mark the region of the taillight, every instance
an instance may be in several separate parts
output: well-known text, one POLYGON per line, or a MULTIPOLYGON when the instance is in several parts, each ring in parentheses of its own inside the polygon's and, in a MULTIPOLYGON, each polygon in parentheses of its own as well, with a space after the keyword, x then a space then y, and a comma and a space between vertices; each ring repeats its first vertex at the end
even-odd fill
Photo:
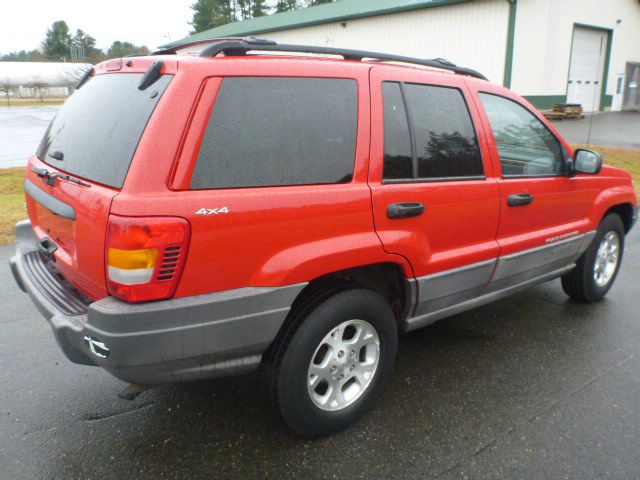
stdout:
POLYGON ((107 234, 106 253, 107 287, 111 295, 128 302, 139 302, 164 299, 173 297, 185 263, 191 227, 186 219, 171 217, 124 217, 110 214, 107 234))

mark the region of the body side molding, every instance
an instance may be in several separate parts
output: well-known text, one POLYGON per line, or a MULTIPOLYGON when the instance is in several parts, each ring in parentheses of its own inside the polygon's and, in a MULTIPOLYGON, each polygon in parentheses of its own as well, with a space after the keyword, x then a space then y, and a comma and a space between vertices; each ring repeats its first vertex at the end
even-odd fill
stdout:
POLYGON ((513 254, 417 278, 415 282, 418 287, 418 299, 411 299, 415 305, 407 311, 414 311, 414 316, 403 319, 403 330, 408 331, 428 325, 443 318, 462 312, 507 296, 520 290, 561 276, 573 269, 578 258, 589 246, 595 235, 596 231, 590 231, 584 234, 513 254))

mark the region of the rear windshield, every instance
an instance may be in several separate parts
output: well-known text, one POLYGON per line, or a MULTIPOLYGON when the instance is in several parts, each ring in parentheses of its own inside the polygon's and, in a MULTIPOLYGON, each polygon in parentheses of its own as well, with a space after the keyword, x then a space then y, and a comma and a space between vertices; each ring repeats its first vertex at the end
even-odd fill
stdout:
POLYGON ((50 124, 38 149, 37 156, 43 161, 73 175, 113 187, 121 188, 141 136, 152 113, 172 77, 166 74, 142 92, 137 88, 143 74, 105 74, 94 77, 68 99, 50 124), (62 156, 61 160, 54 158, 62 156))

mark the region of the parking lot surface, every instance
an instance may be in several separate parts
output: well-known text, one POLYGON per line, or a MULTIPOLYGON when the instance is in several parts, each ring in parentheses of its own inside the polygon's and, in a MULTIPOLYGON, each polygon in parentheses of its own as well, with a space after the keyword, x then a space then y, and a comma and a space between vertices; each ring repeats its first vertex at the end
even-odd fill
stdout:
POLYGON ((49 123, 60 107, 56 106, 12 106, 10 107, 0 107, 0 168, 25 166, 30 155, 34 153, 49 123))
POLYGON ((608 112, 591 115, 587 114, 581 119, 554 121, 553 124, 570 143, 601 145, 629 149, 640 149, 640 112, 608 112))
POLYGON ((605 302, 587 306, 568 300, 557 281, 550 282, 490 305, 445 320, 401 338, 395 370, 379 404, 362 421, 346 431, 311 442, 289 432, 264 399, 253 376, 158 387, 144 392, 131 403, 115 396, 124 384, 98 368, 71 364, 59 350, 45 321, 14 283, 7 265, 13 246, 0 246, 0 342, 0 459, 2 478, 318 478, 497 478, 508 479, 575 478, 640 478, 640 281, 640 234, 636 230, 629 238, 621 273, 605 302))

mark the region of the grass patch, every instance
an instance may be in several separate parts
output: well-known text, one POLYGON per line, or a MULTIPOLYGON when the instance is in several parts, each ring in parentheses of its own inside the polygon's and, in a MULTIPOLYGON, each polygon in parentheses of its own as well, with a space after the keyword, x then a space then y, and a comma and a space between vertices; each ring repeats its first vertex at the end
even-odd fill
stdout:
POLYGON ((6 98, 0 97, 0 107, 23 106, 41 106, 62 105, 66 99, 45 99, 41 101, 40 99, 10 98, 8 105, 6 98))
POLYGON ((25 168, 10 168, 8 169, 0 169, 0 244, 5 244, 15 242, 15 225, 18 221, 27 217, 23 188, 25 168))
POLYGON ((587 148, 598 152, 603 155, 604 163, 610 165, 627 170, 633 177, 635 182, 640 185, 640 150, 632 150, 619 148, 594 145, 573 145, 573 148, 587 148))
MULTIPOLYGON (((24 168, 11 168, 7 169, 0 169, 0 245, 15 242, 15 225, 18 221, 27 217, 25 206, 23 189, 24 175, 24 168)), ((632 150, 592 145, 574 145, 574 147, 590 148, 602 154, 606 164, 625 169, 632 174, 636 183, 640 185, 640 150, 632 150)))

